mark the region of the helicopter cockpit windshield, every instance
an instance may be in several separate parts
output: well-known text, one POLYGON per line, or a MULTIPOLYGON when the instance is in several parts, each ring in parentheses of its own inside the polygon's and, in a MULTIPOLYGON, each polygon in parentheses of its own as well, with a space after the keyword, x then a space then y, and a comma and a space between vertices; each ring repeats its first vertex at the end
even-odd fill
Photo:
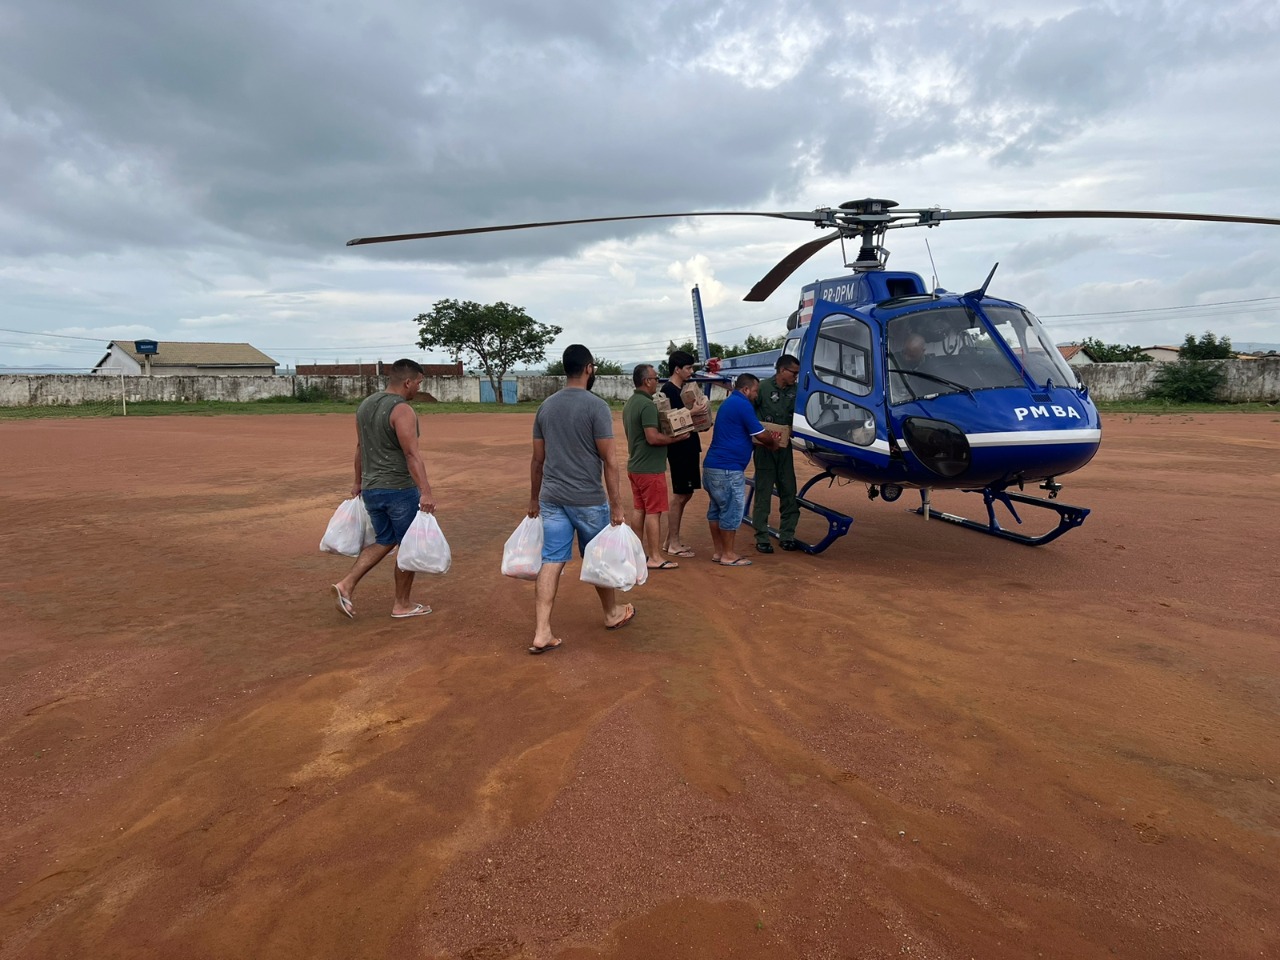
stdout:
POLYGON ((1003 336, 1015 356, 1022 361, 1030 378, 1038 385, 1043 386, 1051 382, 1058 386, 1076 386, 1077 378, 1037 318, 1023 308, 983 304, 982 308, 989 321, 1003 336))
POLYGON ((1036 384, 1075 385, 1076 379, 1035 318, 1018 308, 982 305, 989 320, 986 324, 972 308, 953 306, 911 313, 889 321, 887 329, 890 404, 896 404, 953 393, 1004 387, 1026 386, 1020 371, 994 337, 999 334, 1036 384))
POLYGON ((887 327, 889 358, 888 380, 890 404, 896 404, 938 395, 1002 387, 1025 386, 1020 374, 977 315, 964 307, 952 306, 910 313, 890 321, 887 327))

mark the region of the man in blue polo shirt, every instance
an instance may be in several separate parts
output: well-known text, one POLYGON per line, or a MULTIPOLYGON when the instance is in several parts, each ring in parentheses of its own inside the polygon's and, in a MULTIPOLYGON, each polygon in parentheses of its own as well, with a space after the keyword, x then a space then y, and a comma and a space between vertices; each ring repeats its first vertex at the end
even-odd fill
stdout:
POLYGON ((702 479, 710 500, 707 516, 714 547, 712 561, 728 566, 749 566, 751 561, 735 553, 736 533, 743 520, 745 500, 745 468, 752 458, 753 448, 756 443, 773 451, 779 447, 776 435, 766 432, 755 413, 753 405, 759 390, 759 379, 745 372, 736 379, 733 391, 717 411, 713 437, 703 462, 702 479))

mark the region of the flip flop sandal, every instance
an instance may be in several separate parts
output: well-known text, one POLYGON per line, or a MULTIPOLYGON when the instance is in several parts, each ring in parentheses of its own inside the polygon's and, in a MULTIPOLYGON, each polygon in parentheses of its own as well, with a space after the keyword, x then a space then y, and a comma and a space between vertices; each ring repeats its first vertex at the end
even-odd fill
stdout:
POLYGON ((606 629, 611 631, 619 629, 625 626, 635 618, 636 614, 636 608, 631 604, 626 604, 628 611, 622 620, 612 625, 606 625, 606 629))
POLYGON ((338 609, 342 614, 351 619, 355 618, 353 603, 349 598, 342 595, 337 585, 332 585, 332 590, 335 596, 338 609))
POLYGON ((414 609, 405 613, 392 613, 390 617, 399 619, 423 616, 431 614, 433 610, 429 607, 419 603, 415 605, 414 609))
POLYGON ((527 652, 532 655, 540 655, 554 650, 560 647, 563 643, 563 639, 556 639, 554 643, 550 643, 542 646, 535 645, 531 645, 527 648, 527 652))

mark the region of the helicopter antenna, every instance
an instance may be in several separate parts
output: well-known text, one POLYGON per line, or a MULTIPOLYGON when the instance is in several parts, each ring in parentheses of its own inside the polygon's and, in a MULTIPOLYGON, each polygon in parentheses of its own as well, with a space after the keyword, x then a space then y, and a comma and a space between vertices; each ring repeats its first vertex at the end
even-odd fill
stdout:
POLYGON ((933 280, 932 286, 935 296, 938 289, 938 276, 936 267, 929 242, 926 236, 924 240, 926 248, 930 261, 933 274, 932 280, 933 280))
POLYGON ((988 287, 1000 263, 996 262, 993 266, 982 286, 978 289, 970 292, 965 295, 966 297, 981 300, 985 295, 988 287))

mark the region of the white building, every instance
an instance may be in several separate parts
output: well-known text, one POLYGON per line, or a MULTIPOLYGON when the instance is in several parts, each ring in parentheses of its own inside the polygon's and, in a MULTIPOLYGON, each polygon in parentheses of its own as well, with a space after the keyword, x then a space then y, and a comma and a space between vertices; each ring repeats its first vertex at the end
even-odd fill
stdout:
POLYGON ((1176 346, 1162 345, 1141 347, 1142 352, 1151 357, 1154 362, 1177 362, 1180 358, 1180 347, 1176 346))
POLYGON ((107 353, 91 372, 95 374, 138 376, 274 376, 278 363, 248 343, 220 343, 159 341, 154 355, 138 352, 136 342, 115 340, 110 343, 107 353))
POLYGON ((1078 367, 1087 365, 1097 362, 1081 344, 1058 345, 1059 352, 1071 367, 1078 367))

